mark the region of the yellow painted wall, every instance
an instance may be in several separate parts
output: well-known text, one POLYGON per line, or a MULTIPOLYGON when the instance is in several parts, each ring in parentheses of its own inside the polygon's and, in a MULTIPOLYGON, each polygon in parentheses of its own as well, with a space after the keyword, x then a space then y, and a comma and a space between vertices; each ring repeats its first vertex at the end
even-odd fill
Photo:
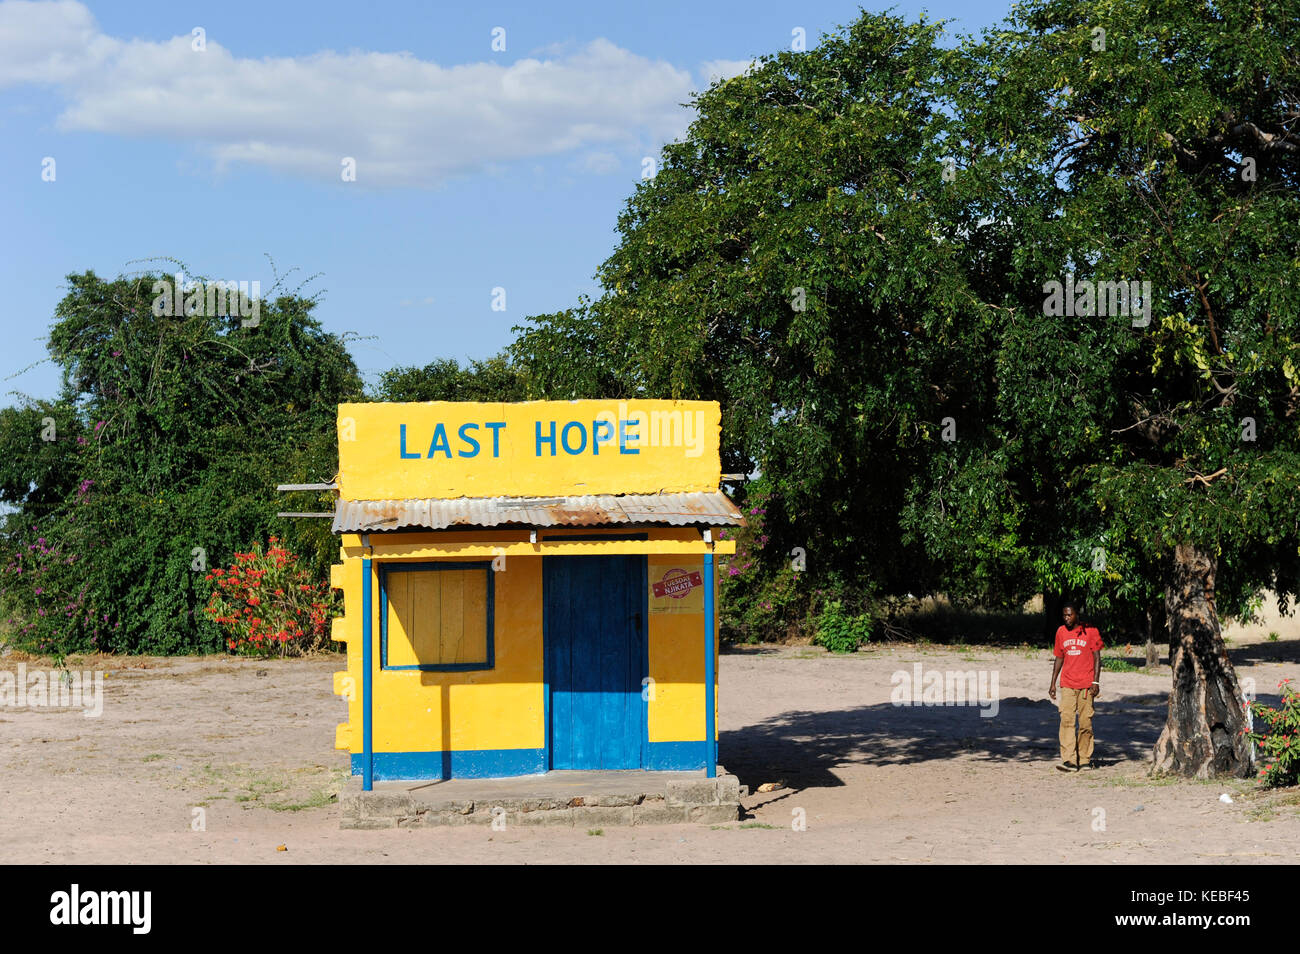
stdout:
MULTIPOLYGON (((704 616, 702 606, 699 613, 675 615, 649 614, 649 676, 655 680, 655 697, 648 705, 648 733, 650 742, 693 741, 705 739, 704 710, 705 697, 704 616)), ((653 554, 648 556, 648 587, 661 578, 665 571, 690 563, 703 564, 700 556, 683 557, 653 554)), ((652 533, 650 539, 699 539, 698 530, 671 530, 652 533)), ((715 652, 717 630, 715 612, 715 652)), ((715 693, 717 669, 715 655, 715 693)))
MULTIPOLYGON (((380 671, 379 562, 392 557, 389 546, 437 542, 509 543, 528 538, 518 530, 372 534, 373 741, 375 752, 411 752, 542 748, 545 743, 545 703, 543 690, 542 557, 510 555, 495 574, 494 669, 457 672, 380 671)), ((654 699, 648 703, 648 729, 650 742, 693 741, 705 738, 704 707, 703 611, 698 613, 648 616, 649 675, 655 680, 654 699)), ((332 568, 332 583, 344 589, 345 615, 334 622, 334 638, 347 642, 347 670, 335 674, 335 692, 349 698, 348 721, 337 729, 336 746, 359 754, 362 750, 361 545, 357 534, 344 534, 342 563, 332 568)), ((677 556, 653 554, 648 557, 648 586, 662 577, 664 571, 690 561, 702 563, 700 555, 677 556)), ((646 530, 650 540, 699 542, 699 531, 691 527, 646 530)), ((604 532, 593 528, 539 531, 543 541, 604 532)))
MULTIPOLYGON (((373 748, 378 753, 528 748, 544 746, 544 704, 542 688, 541 559, 536 557, 511 557, 493 578, 495 592, 494 669, 454 672, 380 669, 379 584, 378 566, 385 558, 385 542, 399 535, 372 534, 373 748)), ((353 638, 348 643, 348 673, 357 689, 358 700, 349 706, 349 723, 339 729, 336 746, 361 753, 361 711, 359 701, 361 681, 361 549, 356 535, 345 535, 342 578, 345 585, 343 634, 353 638)), ((486 531, 468 534, 443 534, 439 537, 492 542, 518 539, 518 534, 486 531)), ((406 535, 402 539, 435 536, 431 534, 406 535)))

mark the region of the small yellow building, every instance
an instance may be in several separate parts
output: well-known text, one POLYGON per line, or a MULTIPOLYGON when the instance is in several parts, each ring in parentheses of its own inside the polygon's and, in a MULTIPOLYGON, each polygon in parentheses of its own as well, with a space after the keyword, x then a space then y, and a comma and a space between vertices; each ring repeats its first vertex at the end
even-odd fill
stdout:
POLYGON ((332 569, 332 584, 343 589, 345 614, 334 622, 334 638, 347 645, 347 670, 335 675, 335 692, 349 699, 348 721, 338 727, 336 746, 351 752, 352 770, 368 792, 375 780, 511 776, 565 769, 700 769, 716 775, 717 635, 715 556, 734 552, 734 542, 717 539, 721 528, 743 524, 742 515, 720 490, 719 407, 715 402, 607 401, 515 403, 380 403, 339 405, 338 499, 333 528, 342 535, 342 562, 332 569))

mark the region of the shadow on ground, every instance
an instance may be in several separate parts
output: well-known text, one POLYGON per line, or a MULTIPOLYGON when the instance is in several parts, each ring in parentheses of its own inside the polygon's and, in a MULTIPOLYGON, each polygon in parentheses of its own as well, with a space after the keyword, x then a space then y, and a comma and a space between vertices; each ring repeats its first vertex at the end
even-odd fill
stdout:
MULTIPOLYGON (((793 711, 738 730, 720 733, 719 761, 752 791, 761 783, 779 781, 789 788, 835 787, 845 785, 834 770, 856 765, 910 764, 961 757, 998 762, 1054 762, 1058 756, 1058 708, 1050 701, 1015 697, 1000 700, 996 716, 982 717, 980 708, 965 706, 896 706, 887 703, 829 712, 793 711)), ((1100 699, 1094 723, 1097 739, 1094 759, 1099 765, 1148 761, 1166 718, 1168 692, 1100 699)), ((1277 701, 1261 695, 1261 701, 1274 706, 1277 701)))
POLYGON ((1300 641, 1291 639, 1273 642, 1265 641, 1238 646, 1231 646, 1227 649, 1229 657, 1236 667, 1260 663, 1293 663, 1300 662, 1300 641))

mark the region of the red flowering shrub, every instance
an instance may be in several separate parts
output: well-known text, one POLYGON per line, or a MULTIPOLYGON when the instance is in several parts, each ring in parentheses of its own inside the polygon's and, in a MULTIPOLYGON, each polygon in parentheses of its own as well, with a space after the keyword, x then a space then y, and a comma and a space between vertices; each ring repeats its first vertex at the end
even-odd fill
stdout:
POLYGON ((235 552, 235 563, 227 568, 213 568, 204 578, 214 586, 204 611, 226 630, 228 649, 243 655, 300 655, 328 647, 330 618, 335 614, 335 597, 327 581, 313 581, 307 571, 295 567, 298 557, 279 545, 278 538, 272 536, 264 553, 259 542, 248 552, 235 552))
POLYGON ((1270 787, 1296 785, 1300 774, 1300 694, 1290 686, 1291 680, 1287 679, 1279 685, 1282 695, 1282 704, 1277 710, 1257 702, 1251 704, 1252 711, 1265 722, 1269 731, 1252 733, 1248 736, 1257 746, 1257 756, 1260 766, 1259 777, 1264 784, 1270 787))

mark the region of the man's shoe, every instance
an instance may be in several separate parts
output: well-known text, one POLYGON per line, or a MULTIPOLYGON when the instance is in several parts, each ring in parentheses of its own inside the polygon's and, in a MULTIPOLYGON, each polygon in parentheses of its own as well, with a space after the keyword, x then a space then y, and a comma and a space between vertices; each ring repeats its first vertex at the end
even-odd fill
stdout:
POLYGON ((1076 770, 1076 763, 1067 762, 1063 762, 1055 766, 1058 771, 1065 772, 1071 772, 1076 770))

